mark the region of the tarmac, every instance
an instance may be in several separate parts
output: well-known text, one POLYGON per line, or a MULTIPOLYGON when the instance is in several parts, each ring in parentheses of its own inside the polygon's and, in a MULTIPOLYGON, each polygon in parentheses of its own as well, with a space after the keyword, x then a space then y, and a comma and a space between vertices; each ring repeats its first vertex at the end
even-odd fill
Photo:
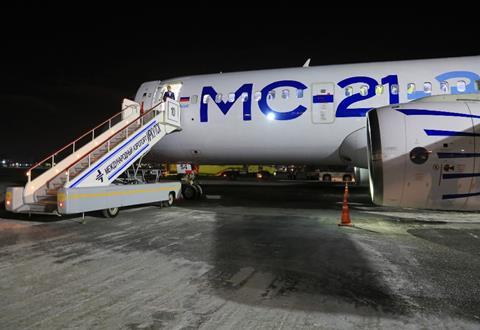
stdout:
POLYGON ((349 206, 353 227, 339 227, 344 186, 327 186, 314 182, 204 181, 203 186, 207 197, 197 201, 180 200, 173 208, 154 205, 123 209, 117 218, 105 219, 96 214, 88 214, 83 225, 81 216, 61 217, 15 215, 0 211, 0 324, 2 329, 112 329, 406 329, 480 329, 480 213, 424 211, 382 208, 371 204, 367 188, 350 187, 349 206))

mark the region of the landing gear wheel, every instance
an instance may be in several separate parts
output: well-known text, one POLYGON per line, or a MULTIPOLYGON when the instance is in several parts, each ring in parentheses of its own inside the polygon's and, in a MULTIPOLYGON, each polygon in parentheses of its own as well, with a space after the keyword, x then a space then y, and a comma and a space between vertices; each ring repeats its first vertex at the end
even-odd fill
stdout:
POLYGON ((192 200, 198 197, 198 188, 196 185, 192 185, 188 184, 182 186, 182 194, 184 199, 188 200, 192 200))
POLYGON ((170 207, 174 204, 175 200, 175 194, 174 192, 170 192, 168 198, 169 199, 165 202, 166 206, 170 207))
POLYGON ((201 199, 203 196, 203 190, 201 186, 202 185, 197 184, 193 184, 193 185, 197 190, 196 199, 201 199))
POLYGON ((117 216, 119 212, 119 208, 117 207, 113 208, 106 209, 102 211, 102 215, 106 218, 113 218, 117 216))

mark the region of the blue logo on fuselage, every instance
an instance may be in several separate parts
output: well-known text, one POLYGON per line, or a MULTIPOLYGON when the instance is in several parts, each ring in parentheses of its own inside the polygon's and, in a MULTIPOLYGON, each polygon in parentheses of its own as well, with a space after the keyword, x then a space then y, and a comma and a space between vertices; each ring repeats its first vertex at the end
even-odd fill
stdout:
MULTIPOLYGON (((338 88, 343 90, 337 92, 341 96, 335 112, 335 117, 364 117, 366 112, 372 108, 366 107, 355 107, 353 104, 373 98, 377 95, 376 88, 385 89, 389 99, 387 104, 399 104, 401 88, 397 75, 388 75, 377 79, 365 76, 356 76, 346 78, 337 83, 338 88), (351 89, 353 84, 363 84, 365 92, 347 94, 345 88, 351 89)), ((223 100, 221 95, 211 86, 203 86, 200 102, 200 122, 208 122, 208 107, 210 98, 216 102, 213 102, 225 116, 229 112, 233 105, 240 99, 242 103, 244 121, 251 121, 252 97, 253 83, 246 83, 228 96, 228 100, 223 100)), ((281 80, 270 83, 262 89, 257 102, 260 110, 268 119, 281 120, 294 120, 306 112, 307 107, 301 104, 289 111, 277 111, 269 104, 269 100, 274 99, 275 89, 284 87, 296 89, 298 94, 303 96, 308 86, 298 81, 292 80, 281 80)), ((461 90, 454 84, 446 91, 440 93, 449 94, 472 93, 479 92, 475 82, 480 80, 480 75, 470 71, 449 71, 436 76, 435 80, 442 86, 449 86, 447 81, 455 79, 456 83, 462 78, 468 81, 461 90)), ((334 95, 310 95, 312 104, 325 103, 334 103, 334 95)), ((426 92, 422 90, 407 94, 406 99, 411 100, 432 95, 432 91, 426 92)))

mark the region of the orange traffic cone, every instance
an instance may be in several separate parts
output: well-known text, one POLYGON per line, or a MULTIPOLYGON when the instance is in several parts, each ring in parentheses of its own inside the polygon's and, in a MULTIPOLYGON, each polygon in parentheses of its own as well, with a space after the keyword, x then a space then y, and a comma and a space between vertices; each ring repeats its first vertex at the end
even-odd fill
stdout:
POLYGON ((353 225, 350 219, 349 209, 348 202, 348 183, 346 183, 345 186, 344 196, 343 201, 341 219, 341 223, 337 225, 342 226, 353 226, 353 225))

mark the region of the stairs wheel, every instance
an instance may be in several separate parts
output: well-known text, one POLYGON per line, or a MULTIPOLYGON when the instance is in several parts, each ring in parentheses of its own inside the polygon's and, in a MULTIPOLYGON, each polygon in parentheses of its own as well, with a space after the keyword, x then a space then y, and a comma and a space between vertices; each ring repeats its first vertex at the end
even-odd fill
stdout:
POLYGON ((117 216, 119 212, 119 208, 117 207, 113 208, 104 209, 102 212, 102 215, 106 218, 113 218, 117 216))
POLYGON ((173 205, 175 201, 175 194, 174 192, 170 192, 168 196, 168 200, 166 202, 166 206, 170 207, 173 206, 173 205))

